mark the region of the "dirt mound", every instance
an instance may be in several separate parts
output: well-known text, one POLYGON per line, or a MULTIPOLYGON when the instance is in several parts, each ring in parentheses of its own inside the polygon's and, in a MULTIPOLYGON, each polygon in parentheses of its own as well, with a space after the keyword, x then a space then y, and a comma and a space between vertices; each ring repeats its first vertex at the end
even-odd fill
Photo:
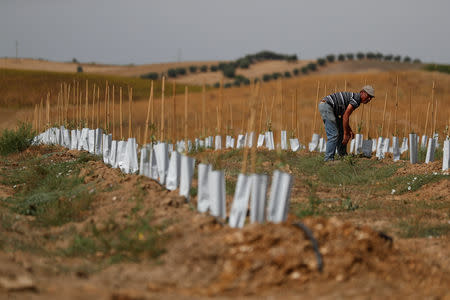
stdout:
POLYGON ((392 242, 382 237, 376 232, 367 227, 356 227, 350 223, 342 222, 337 219, 311 218, 305 220, 304 224, 311 229, 319 244, 319 250, 323 258, 324 267, 322 274, 318 267, 318 260, 311 241, 302 230, 288 223, 282 224, 247 225, 241 231, 222 226, 214 218, 198 216, 194 218, 193 225, 186 234, 187 224, 181 223, 168 232, 183 237, 189 236, 188 240, 184 239, 171 245, 167 254, 161 257, 165 264, 152 272, 149 289, 156 290, 179 288, 194 294, 213 295, 224 293, 238 293, 251 294, 292 283, 301 284, 315 279, 322 278, 344 281, 364 271, 378 271, 386 268, 383 264, 383 259, 392 254, 392 242), (184 234, 180 234, 183 227, 184 234))
POLYGON ((427 164, 423 163, 415 164, 409 164, 409 163, 405 166, 401 168, 398 169, 395 175, 400 176, 404 175, 417 174, 426 174, 441 173, 442 169, 442 161, 435 161, 427 164))

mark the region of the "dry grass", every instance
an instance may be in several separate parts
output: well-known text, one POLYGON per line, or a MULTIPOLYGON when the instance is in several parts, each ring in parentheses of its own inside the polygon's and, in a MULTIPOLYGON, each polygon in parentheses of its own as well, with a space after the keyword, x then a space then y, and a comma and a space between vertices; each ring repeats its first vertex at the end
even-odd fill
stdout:
MULTIPOLYGON (((427 106, 431 99, 432 82, 436 83, 434 98, 438 102, 436 129, 442 135, 449 118, 449 99, 450 75, 415 70, 383 72, 379 71, 373 72, 346 74, 321 74, 302 76, 277 82, 262 83, 257 112, 257 131, 264 131, 270 127, 275 133, 275 140, 279 140, 279 130, 283 129, 288 130, 288 135, 298 136, 304 144, 309 140, 312 132, 318 81, 320 86, 319 98, 336 91, 344 90, 345 85, 349 91, 358 91, 366 83, 375 87, 377 97, 368 105, 363 105, 351 116, 351 124, 355 133, 360 123, 362 134, 367 135, 370 105, 371 109, 369 137, 377 137, 380 132, 383 116, 384 97, 388 94, 387 108, 383 136, 388 136, 396 133, 401 136, 409 132, 409 119, 411 119, 411 130, 420 134, 424 133, 427 111, 427 106), (395 126, 395 90, 397 76, 399 80, 397 122, 395 126), (409 117, 409 104, 410 94, 412 118, 409 117), (297 103, 293 102, 297 95, 297 103)), ((223 89, 223 105, 220 111, 220 90, 211 90, 206 92, 206 117, 204 126, 208 135, 216 134, 218 130, 218 114, 222 111, 222 134, 237 134, 244 131, 249 115, 250 87, 223 89)), ((20 71, 2 70, 2 78, 9 83, 0 88, 3 99, 7 99, 12 91, 21 91, 21 97, 17 104, 36 103, 45 95, 47 90, 53 91, 51 102, 56 103, 56 92, 62 82, 72 83, 74 79, 84 82, 88 75, 53 73, 45 76, 41 73, 20 71), (22 89, 25 82, 36 89, 22 89)), ((90 89, 95 81, 100 87, 100 102, 104 101, 104 88, 106 80, 119 86, 133 86, 135 102, 133 106, 133 133, 141 143, 145 123, 149 91, 149 80, 89 75, 90 89)), ((184 138, 184 86, 178 86, 174 103, 172 89, 169 85, 166 89, 164 119, 166 132, 165 136, 172 140, 184 138)), ((188 124, 189 138, 201 135, 203 126, 202 121, 202 93, 191 93, 200 87, 189 87, 188 124)), ((161 88, 158 83, 155 87, 155 96, 152 132, 157 133, 161 123, 161 88)), ((14 119, 33 121, 33 109, 22 109, 14 119)), ((116 88, 115 127, 116 138, 118 138, 119 119, 118 92, 116 88)), ((124 95, 124 132, 127 133, 128 116, 127 95, 125 90, 124 95)), ((324 134, 324 130, 318 113, 316 119, 316 132, 324 134)), ((432 108, 428 116, 427 135, 432 131, 432 108)), ((104 115, 104 105, 100 104, 100 120, 104 115)), ((51 115, 54 120, 55 106, 51 115)), ((9 102, 2 100, 3 105, 9 102)))

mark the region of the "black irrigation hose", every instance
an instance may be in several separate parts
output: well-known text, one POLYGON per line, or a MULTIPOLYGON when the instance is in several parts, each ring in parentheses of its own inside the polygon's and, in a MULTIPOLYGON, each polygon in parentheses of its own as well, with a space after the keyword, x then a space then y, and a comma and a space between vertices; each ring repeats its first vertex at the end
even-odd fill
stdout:
POLYGON ((317 258, 318 268, 319 272, 323 272, 323 259, 319 249, 318 241, 315 238, 311 230, 304 224, 300 222, 296 223, 293 223, 293 225, 301 229, 306 235, 311 242, 312 246, 317 258))
POLYGON ((378 234, 378 236, 384 239, 390 243, 391 246, 393 242, 393 238, 383 232, 379 231, 378 234))

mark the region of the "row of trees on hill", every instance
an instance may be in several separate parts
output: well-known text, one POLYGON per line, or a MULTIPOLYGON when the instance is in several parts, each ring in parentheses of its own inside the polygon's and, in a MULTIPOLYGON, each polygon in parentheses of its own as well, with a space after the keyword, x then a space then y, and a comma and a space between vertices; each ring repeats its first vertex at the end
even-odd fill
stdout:
MULTIPOLYGON (((249 54, 232 62, 220 62, 219 64, 210 66, 204 65, 198 66, 192 65, 187 68, 185 67, 181 67, 168 69, 166 73, 159 74, 155 72, 148 73, 141 76, 143 78, 155 80, 166 74, 169 78, 174 78, 185 75, 188 73, 209 72, 222 72, 225 78, 236 78, 236 69, 248 69, 250 65, 259 62, 269 60, 285 60, 291 62, 297 61, 297 54, 292 55, 282 54, 270 51, 262 51, 254 54, 249 54)), ((246 82, 246 80, 242 80, 239 76, 237 80, 241 82, 246 82)))
MULTIPOLYGON (((222 72, 225 78, 234 80, 225 84, 224 87, 228 87, 246 85, 250 85, 250 79, 236 73, 237 68, 248 69, 250 65, 258 62, 270 60, 285 60, 289 62, 297 62, 297 55, 289 55, 281 54, 269 51, 262 51, 255 54, 250 54, 231 62, 222 62, 216 65, 205 65, 197 66, 193 65, 186 67, 171 68, 165 73, 159 74, 154 72, 143 75, 140 77, 155 80, 165 75, 172 79, 190 73, 207 72, 222 72)), ((371 60, 388 61, 408 63, 422 63, 418 58, 413 60, 408 56, 404 56, 389 54, 386 55, 379 52, 356 52, 358 53, 336 54, 330 54, 319 58, 314 62, 312 62, 300 68, 296 68, 282 72, 277 72, 265 74, 260 78, 253 78, 255 82, 261 80, 266 82, 280 78, 290 78, 296 76, 305 75, 317 71, 319 68, 338 61, 338 62, 357 60, 371 60)), ((215 82, 214 87, 220 87, 219 82, 215 82)))

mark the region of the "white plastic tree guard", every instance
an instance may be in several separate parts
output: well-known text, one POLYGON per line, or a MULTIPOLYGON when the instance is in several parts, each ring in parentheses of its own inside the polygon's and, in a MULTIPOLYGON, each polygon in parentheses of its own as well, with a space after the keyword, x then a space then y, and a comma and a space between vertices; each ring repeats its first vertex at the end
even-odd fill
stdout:
POLYGON ((400 153, 402 154, 407 151, 408 151, 408 139, 407 137, 403 137, 402 144, 400 149, 400 153))
POLYGON ((450 160, 450 141, 448 137, 444 140, 443 151, 443 156, 442 171, 446 171, 449 170, 450 160))
POLYGON ((383 147, 382 152, 383 150, 383 155, 387 154, 385 153, 389 153, 389 151, 390 139, 388 138, 387 137, 384 141, 383 147))
POLYGON ((412 164, 416 164, 418 160, 418 151, 417 147, 418 143, 417 139, 417 135, 413 133, 409 134, 409 140, 410 158, 410 163, 412 164))
POLYGON ((375 139, 372 139, 372 152, 376 153, 377 149, 377 139, 373 138, 375 139))
POLYGON ((282 150, 286 150, 288 149, 287 140, 287 135, 286 131, 282 130, 281 133, 281 148, 282 150))
POLYGON ((103 160, 105 164, 109 164, 110 153, 111 151, 112 138, 112 134, 103 134, 102 141, 103 159, 103 160))
POLYGON ((137 173, 138 169, 137 148, 136 139, 134 138, 129 138, 125 145, 125 149, 124 162, 122 167, 121 168, 122 172, 129 174, 137 173))
POLYGON ((251 182, 250 177, 244 174, 239 174, 237 182, 229 219, 229 226, 233 228, 242 228, 244 225, 248 209, 248 205, 250 196, 251 186, 251 182))
POLYGON ((275 146, 274 142, 273 133, 272 131, 267 131, 265 134, 266 146, 268 149, 269 150, 275 150, 275 146))
POLYGON ((354 150, 354 154, 357 155, 362 153, 362 152, 363 134, 357 134, 355 135, 354 150))
POLYGON ((89 151, 89 142, 88 138, 89 134, 89 130, 88 128, 84 128, 81 130, 81 134, 78 145, 78 150, 84 150, 89 151))
POLYGON ((181 153, 185 152, 187 148, 186 149, 185 141, 183 140, 178 142, 177 143, 177 151, 181 153))
MULTIPOLYGON (((213 136, 210 136, 206 139, 208 139, 208 143, 207 148, 212 148, 213 146, 214 139, 213 136)), ((188 143, 189 145, 189 140, 188 143)))
POLYGON ((167 144, 165 143, 158 143, 154 148, 155 155, 156 157, 156 161, 158 169, 159 179, 160 184, 164 185, 166 180, 168 164, 168 153, 167 144))
POLYGON ((440 144, 439 146, 439 134, 437 133, 435 133, 433 137, 434 137, 435 141, 436 148, 439 148, 440 144))
POLYGON ((180 181, 180 154, 176 151, 172 151, 171 154, 167 176, 166 181, 166 187, 167 189, 172 191, 177 189, 179 185, 180 181))
POLYGON ((102 142, 103 130, 99 128, 97 129, 95 129, 95 154, 98 155, 102 155, 102 142))
POLYGON ((271 189, 267 212, 267 219, 269 222, 278 223, 286 221, 289 204, 289 201, 292 183, 292 177, 290 174, 286 173, 276 170, 273 175, 272 180, 271 189))
POLYGON ((188 202, 190 198, 190 192, 192 181, 193 173, 194 175, 195 159, 193 158, 188 156, 182 155, 181 157, 180 182, 180 186, 179 195, 185 197, 188 202))
POLYGON ((251 180, 251 192, 250 215, 250 223, 264 223, 265 218, 266 196, 267 188, 268 176, 263 174, 250 174, 251 180))
POLYGON ((237 143, 236 148, 239 149, 243 148, 245 144, 245 136, 243 134, 239 134, 237 138, 237 143))
POLYGON ((214 216, 222 219, 226 219, 226 209, 225 186, 225 179, 223 171, 218 170, 209 172, 208 184, 209 188, 210 206, 210 213, 214 216))
POLYGON ((253 144, 254 140, 254 136, 255 136, 254 132, 250 132, 250 134, 246 134, 246 143, 247 147, 251 148, 253 144))
POLYGON ((228 135, 226 135, 225 143, 225 147, 226 149, 231 148, 230 144, 232 137, 228 135))
POLYGON ((71 130, 71 139, 70 150, 77 150, 78 146, 77 131, 78 130, 71 130))
POLYGON ((109 164, 110 164, 112 168, 117 168, 117 155, 118 143, 116 140, 112 140, 111 143, 111 148, 110 153, 109 164))
POLYGON ((95 154, 95 130, 91 129, 89 129, 88 136, 88 150, 91 154, 95 154))
POLYGON ((151 167, 150 162, 151 148, 152 147, 148 144, 142 147, 140 151, 140 160, 139 175, 142 175, 151 178, 151 167))
POLYGON ((324 138, 320 138, 319 142, 318 151, 322 153, 326 152, 326 140, 324 138))
POLYGON ((300 149, 300 145, 298 139, 296 138, 294 138, 289 140, 291 148, 292 151, 295 152, 299 150, 300 149))
POLYGON ((315 133, 313 133, 311 141, 308 146, 309 151, 312 152, 317 150, 319 142, 320 137, 319 134, 315 133))
POLYGON ((234 148, 235 146, 234 147, 235 143, 235 139, 233 137, 230 142, 230 148, 234 148))
POLYGON ((125 158, 126 152, 127 142, 123 141, 118 141, 117 146, 116 165, 121 170, 125 168, 125 158))
POLYGON ((258 148, 262 147, 264 143, 264 136, 265 138, 264 134, 260 134, 258 135, 257 146, 258 148))
POLYGON ((352 139, 350 142, 350 153, 354 153, 355 151, 355 139, 352 139))
POLYGON ((429 138, 426 155, 425 163, 427 163, 427 164, 434 161, 434 158, 436 146, 436 139, 434 138, 429 138))
POLYGON ((422 135, 421 140, 420 146, 423 150, 424 149, 427 147, 427 143, 428 139, 427 135, 422 135))
POLYGON ((205 148, 205 141, 203 140, 199 140, 199 147, 204 148, 205 148))
POLYGON ((197 138, 195 138, 194 141, 194 145, 196 152, 198 150, 200 146, 199 143, 200 140, 197 138))
POLYGON ((174 145, 170 143, 168 145, 168 151, 170 154, 173 150, 174 152, 174 145))
POLYGON ((370 139, 368 140, 363 140, 362 147, 362 154, 366 157, 370 158, 372 155, 372 145, 373 141, 370 139))
POLYGON ((400 160, 400 155, 401 155, 399 142, 399 138, 395 136, 393 136, 392 141, 392 145, 393 161, 397 161, 400 160))
POLYGON ((155 179, 153 180, 158 180, 159 176, 158 166, 157 163, 155 151, 153 146, 151 149, 150 156, 150 164, 149 162, 150 168, 150 178, 155 179))
POLYGON ((53 131, 52 137, 53 136, 52 140, 52 144, 57 145, 61 145, 62 138, 61 137, 61 129, 59 128, 55 128, 53 131))
POLYGON ((215 136, 215 148, 216 152, 217 150, 221 150, 222 148, 222 137, 220 135, 216 135, 218 136, 215 136))
POLYGON ((70 148, 71 146, 71 135, 69 130, 64 128, 64 130, 62 132, 62 138, 63 138, 62 142, 62 146, 66 148, 70 148))
POLYGON ((203 213, 207 212, 210 208, 209 185, 208 183, 209 173, 211 170, 211 165, 203 164, 199 164, 198 167, 198 180, 197 203, 197 210, 202 213, 203 213))

